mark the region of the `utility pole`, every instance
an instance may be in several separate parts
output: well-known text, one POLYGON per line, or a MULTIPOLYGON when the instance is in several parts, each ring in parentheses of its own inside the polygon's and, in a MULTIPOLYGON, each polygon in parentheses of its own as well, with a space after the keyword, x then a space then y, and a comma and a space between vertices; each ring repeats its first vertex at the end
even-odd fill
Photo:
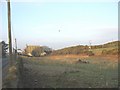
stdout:
POLYGON ((17 51, 17 41, 15 37, 15 48, 17 51))
POLYGON ((15 37, 15 60, 17 60, 17 41, 15 37))
POLYGON ((91 39, 89 42, 89 51, 91 51, 91 39))
POLYGON ((10 0, 7 0, 7 4, 8 12, 8 34, 9 46, 9 60, 11 67, 13 63, 12 58, 12 42, 11 29, 11 17, 10 4, 10 0))

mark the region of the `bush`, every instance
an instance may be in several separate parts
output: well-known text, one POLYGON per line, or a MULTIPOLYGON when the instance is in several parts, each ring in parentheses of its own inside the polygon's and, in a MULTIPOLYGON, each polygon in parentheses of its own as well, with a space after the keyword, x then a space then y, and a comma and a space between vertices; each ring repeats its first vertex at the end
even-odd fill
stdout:
POLYGON ((118 49, 112 49, 110 50, 104 50, 102 51, 102 55, 116 55, 120 53, 118 49))
POLYGON ((91 51, 87 51, 87 55, 92 56, 95 54, 91 51))
POLYGON ((43 48, 37 47, 39 48, 37 48, 32 51, 32 55, 38 57, 42 55, 40 54, 44 52, 43 48))
POLYGON ((102 55, 104 55, 108 54, 108 51, 106 50, 102 50, 102 55))

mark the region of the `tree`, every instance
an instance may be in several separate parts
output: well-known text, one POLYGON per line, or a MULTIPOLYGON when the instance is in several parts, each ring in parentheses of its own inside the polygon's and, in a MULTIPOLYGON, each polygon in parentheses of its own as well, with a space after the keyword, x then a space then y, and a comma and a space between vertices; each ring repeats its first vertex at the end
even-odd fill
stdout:
POLYGON ((48 54, 50 54, 52 52, 52 48, 50 48, 47 46, 42 46, 42 47, 45 53, 46 52, 48 54))
POLYGON ((35 48, 32 52, 33 57, 34 56, 38 56, 38 57, 42 55, 40 54, 44 52, 44 51, 42 47, 37 47, 39 48, 35 48))
POLYGON ((5 43, 5 41, 2 41, 0 44, 2 44, 2 57, 6 57, 7 50, 8 48, 8 44, 5 43))

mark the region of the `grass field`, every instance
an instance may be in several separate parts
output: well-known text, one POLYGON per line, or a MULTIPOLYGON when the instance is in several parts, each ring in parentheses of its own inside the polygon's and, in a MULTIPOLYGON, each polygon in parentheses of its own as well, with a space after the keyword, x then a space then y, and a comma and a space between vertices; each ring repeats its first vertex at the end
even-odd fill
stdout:
POLYGON ((118 87, 118 62, 117 57, 112 57, 111 59, 109 55, 109 57, 104 57, 94 56, 90 57, 86 56, 77 56, 71 55, 73 56, 58 56, 40 57, 23 57, 24 67, 24 71, 23 84, 25 88, 29 88, 27 87, 34 88, 113 88, 118 87), (77 59, 80 58, 83 60, 89 61, 89 63, 77 63, 77 59))

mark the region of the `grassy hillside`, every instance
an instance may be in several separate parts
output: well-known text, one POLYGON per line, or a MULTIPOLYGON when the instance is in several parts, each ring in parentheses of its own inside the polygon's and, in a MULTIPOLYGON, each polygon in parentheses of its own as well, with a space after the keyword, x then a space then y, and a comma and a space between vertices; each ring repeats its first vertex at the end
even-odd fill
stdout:
POLYGON ((52 54, 53 55, 63 55, 72 54, 79 55, 77 54, 81 54, 85 55, 83 54, 88 55, 102 55, 100 54, 105 55, 118 55, 116 54, 120 53, 120 50, 118 50, 118 46, 120 46, 120 41, 113 41, 115 42, 110 42, 105 44, 99 45, 97 45, 91 46, 91 49, 89 49, 89 46, 85 45, 81 45, 70 47, 65 48, 53 51, 52 54))

